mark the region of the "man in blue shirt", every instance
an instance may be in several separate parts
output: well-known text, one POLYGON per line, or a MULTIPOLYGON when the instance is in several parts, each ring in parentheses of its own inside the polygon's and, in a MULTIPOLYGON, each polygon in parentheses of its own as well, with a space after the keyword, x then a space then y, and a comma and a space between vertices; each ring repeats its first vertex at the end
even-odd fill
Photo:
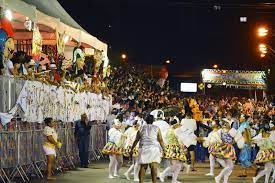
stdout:
POLYGON ((89 154, 88 149, 89 151, 89 145, 90 135, 91 125, 88 121, 88 118, 86 113, 85 113, 81 115, 81 120, 75 122, 75 137, 77 141, 79 150, 79 154, 81 166, 83 168, 88 168, 88 158, 89 154))

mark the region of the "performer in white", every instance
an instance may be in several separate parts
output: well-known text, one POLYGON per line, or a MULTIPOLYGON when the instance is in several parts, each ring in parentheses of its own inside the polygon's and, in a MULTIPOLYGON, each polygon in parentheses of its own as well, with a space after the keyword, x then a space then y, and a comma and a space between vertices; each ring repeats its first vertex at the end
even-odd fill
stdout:
POLYGON ((103 154, 105 154, 109 155, 110 160, 109 167, 109 178, 112 179, 116 177, 119 177, 119 171, 123 162, 122 152, 123 150, 122 146, 123 146, 125 138, 124 134, 120 131, 121 127, 122 126, 120 121, 117 118, 116 120, 115 118, 113 127, 109 130, 108 135, 108 142, 105 146, 102 151, 103 154))
MULTIPOLYGON (((123 153, 124 156, 126 157, 130 157, 130 152, 133 144, 136 138, 137 133, 140 127, 140 125, 137 120, 133 123, 133 127, 128 128, 124 133, 126 137, 125 146, 123 153)), ((130 180, 130 175, 133 170, 134 174, 134 181, 137 182, 139 181, 138 174, 140 166, 139 167, 138 160, 138 147, 134 148, 132 156, 133 158, 133 163, 130 167, 124 174, 127 180, 130 180)))
POLYGON ((140 166, 139 177, 140 183, 144 182, 145 173, 148 166, 149 165, 151 169, 151 172, 152 182, 155 183, 157 182, 157 169, 158 165, 161 161, 161 147, 163 151, 165 151, 165 147, 163 141, 160 129, 157 126, 153 125, 154 117, 151 115, 147 115, 145 119, 145 120, 147 124, 143 125, 140 130, 137 134, 136 139, 132 147, 131 154, 133 154, 133 151, 139 141, 139 152, 138 161, 141 167, 140 166))
POLYGON ((228 122, 224 122, 223 126, 222 124, 221 135, 221 143, 217 144, 217 145, 214 150, 214 151, 211 152, 214 157, 218 159, 223 159, 225 163, 225 165, 223 169, 219 174, 219 175, 215 177, 215 179, 216 183, 220 183, 220 182, 223 177, 223 182, 226 183, 228 183, 229 176, 230 176, 233 170, 234 166, 233 160, 237 159, 236 158, 236 155, 234 147, 233 148, 234 137, 236 134, 237 133, 235 129, 231 129, 230 125, 228 122))
MULTIPOLYGON (((197 129, 197 125, 195 120, 191 118, 191 114, 190 113, 186 113, 186 118, 182 119, 181 122, 181 127, 175 130, 175 132, 179 139, 180 143, 184 144, 187 148, 188 150, 187 157, 189 165, 191 162, 192 166, 192 170, 194 170, 195 162, 195 150, 197 142, 197 135, 196 137, 195 132, 197 129)), ((187 174, 188 172, 189 174, 190 166, 186 164, 182 164, 185 166, 187 174)))
POLYGON ((253 179, 253 183, 255 183, 263 176, 265 176, 265 183, 268 183, 269 181, 270 176, 274 166, 275 154, 275 148, 274 143, 275 145, 274 137, 270 131, 269 125, 265 125, 263 129, 262 133, 261 133, 252 139, 258 145, 260 149, 256 157, 255 162, 256 163, 264 163, 264 170, 260 171, 255 178, 254 176, 253 179))
POLYGON ((168 129, 167 136, 167 144, 164 158, 169 160, 170 162, 170 166, 169 166, 160 174, 160 178, 161 182, 164 182, 165 177, 169 174, 168 173, 172 172, 172 183, 180 183, 177 179, 179 174, 181 170, 182 162, 186 161, 187 160, 186 156, 187 148, 182 144, 180 144, 178 138, 175 133, 175 129, 180 128, 179 119, 175 117, 171 123, 172 126, 168 129))
POLYGON ((158 126, 161 132, 163 140, 165 145, 167 144, 167 140, 166 135, 167 137, 167 132, 170 126, 166 121, 163 120, 165 119, 164 112, 161 110, 155 110, 150 113, 150 114, 154 116, 154 120, 153 125, 154 125, 158 126))
POLYGON ((209 155, 210 167, 210 172, 205 175, 207 176, 214 176, 215 161, 216 161, 223 167, 225 167, 225 163, 223 159, 216 158, 213 156, 213 152, 215 152, 217 148, 218 144, 222 143, 221 138, 221 129, 219 129, 218 121, 213 121, 212 123, 212 127, 213 129, 209 134, 207 137, 203 137, 202 139, 197 139, 203 141, 203 146, 207 148, 208 148, 209 155))
MULTIPOLYGON (((163 141, 165 146, 167 145, 167 132, 170 127, 170 125, 165 121, 163 120, 165 119, 164 112, 161 110, 156 110, 158 109, 154 110, 150 113, 150 114, 154 116, 154 120, 153 124, 159 127, 159 128, 161 132, 163 141)), ((167 159, 164 159, 163 162, 164 168, 165 168, 169 167, 170 163, 167 159)), ((157 174, 159 178, 160 173, 160 169, 158 167, 157 174)))

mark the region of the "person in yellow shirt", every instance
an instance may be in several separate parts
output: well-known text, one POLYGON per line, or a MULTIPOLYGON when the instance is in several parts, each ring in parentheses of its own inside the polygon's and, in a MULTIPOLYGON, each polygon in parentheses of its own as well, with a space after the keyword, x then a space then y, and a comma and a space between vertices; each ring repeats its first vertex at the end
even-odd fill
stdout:
POLYGON ((54 128, 55 127, 54 120, 51 118, 46 118, 44 121, 46 126, 45 127, 43 132, 45 139, 44 137, 43 149, 46 155, 47 159, 47 179, 50 180, 54 180, 57 178, 52 177, 52 172, 55 162, 56 152, 55 148, 61 148, 62 144, 57 140, 58 138, 58 136, 54 128))

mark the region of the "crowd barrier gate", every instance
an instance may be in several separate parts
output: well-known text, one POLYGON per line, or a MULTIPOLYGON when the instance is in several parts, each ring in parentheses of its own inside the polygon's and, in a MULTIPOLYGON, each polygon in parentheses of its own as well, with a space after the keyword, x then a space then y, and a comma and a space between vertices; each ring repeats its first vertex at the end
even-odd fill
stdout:
MULTIPOLYGON (((44 138, 43 131, 44 126, 42 124, 28 123, 28 127, 21 128, 18 124, 13 130, 0 128, 0 182, 7 183, 12 181, 27 182, 33 177, 39 178, 43 179, 43 173, 46 168, 46 161, 42 146, 44 138)), ((74 135, 74 127, 73 123, 64 123, 57 126, 56 130, 58 134, 58 138, 62 143, 62 147, 57 150, 56 169, 60 172, 75 168, 79 161, 77 144, 74 135)), ((90 138, 89 151, 89 160, 99 160, 102 156, 101 150, 104 146, 106 142, 106 125, 102 124, 92 125, 90 138)))

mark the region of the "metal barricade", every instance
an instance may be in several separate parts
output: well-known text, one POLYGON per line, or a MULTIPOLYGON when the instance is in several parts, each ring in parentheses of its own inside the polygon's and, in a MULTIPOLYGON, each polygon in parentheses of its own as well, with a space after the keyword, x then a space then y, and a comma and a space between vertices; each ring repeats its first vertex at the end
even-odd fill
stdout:
POLYGON ((67 143, 66 141, 67 145, 67 154, 71 163, 73 166, 74 169, 75 167, 75 165, 79 163, 78 149, 76 140, 74 134, 74 132, 75 128, 74 128, 72 123, 71 122, 68 126, 67 131, 67 143))
POLYGON ((32 138, 33 150, 32 154, 33 158, 33 164, 39 174, 39 175, 42 179, 43 177, 42 171, 47 168, 46 167, 45 154, 43 150, 43 143, 44 139, 43 130, 41 129, 34 129, 32 132, 32 138))
MULTIPOLYGON (((4 130, 0 129, 0 181, 5 183, 14 180, 20 179, 20 182, 28 182, 32 176, 43 178, 42 171, 46 168, 45 156, 43 149, 43 144, 44 138, 42 126, 41 124, 39 129, 35 127, 36 125, 32 123, 31 127, 24 128, 12 131, 4 130)), ((62 126, 59 126, 56 130, 58 134, 58 140, 62 142, 62 147, 57 150, 57 164, 60 171, 75 168, 76 163, 78 163, 78 150, 76 141, 74 135, 74 130, 73 123, 67 123, 62 126)), ((90 155, 90 160, 98 160, 102 155, 101 150, 104 146, 106 142, 106 125, 92 125, 90 139, 89 151, 90 155)))
POLYGON ((7 168, 5 164, 3 163, 5 163, 4 158, 5 160, 5 154, 7 153, 6 148, 6 142, 7 142, 6 138, 6 134, 2 133, 2 129, 0 132, 0 180, 5 183, 10 181, 5 171, 5 168, 7 168))
POLYGON ((101 151, 106 143, 106 125, 102 124, 98 124, 96 125, 92 125, 90 139, 90 147, 89 145, 90 159, 93 160, 99 160, 103 155, 101 151))

